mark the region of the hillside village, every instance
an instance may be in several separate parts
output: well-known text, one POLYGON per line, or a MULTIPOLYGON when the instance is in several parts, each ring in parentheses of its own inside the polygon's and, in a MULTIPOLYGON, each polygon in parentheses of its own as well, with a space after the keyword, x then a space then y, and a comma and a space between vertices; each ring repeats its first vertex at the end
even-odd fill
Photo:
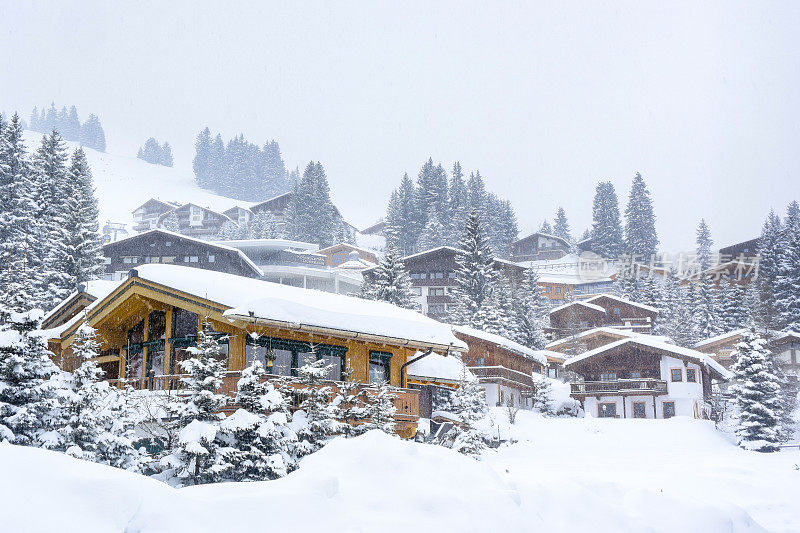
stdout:
POLYGON ((284 478, 339 437, 357 439, 374 430, 412 441, 443 446, 474 458, 511 442, 517 417, 542 416, 541 430, 561 419, 687 419, 708 421, 747 450, 770 452, 797 445, 797 381, 800 374, 800 207, 792 201, 784 217, 770 213, 759 236, 716 250, 704 219, 698 224, 695 252, 680 257, 659 253, 652 199, 641 174, 635 175, 623 222, 611 182, 597 184, 592 227, 579 240, 573 237, 563 208, 537 231, 520 235, 510 203, 487 192, 478 171, 464 181, 458 162, 450 175, 429 159, 414 182, 405 175, 380 221, 359 231, 332 203, 323 166, 311 161, 290 191, 254 203, 225 199, 218 204, 155 195, 130 210, 131 223, 109 220, 101 227, 92 171, 83 147, 71 152, 56 129, 43 136, 37 149, 28 146, 17 115, 0 124, 2 183, 2 298, 0 356, 0 438, 11 443, 64 452, 70 456, 146 474, 176 487, 235 481, 260 481, 284 478))

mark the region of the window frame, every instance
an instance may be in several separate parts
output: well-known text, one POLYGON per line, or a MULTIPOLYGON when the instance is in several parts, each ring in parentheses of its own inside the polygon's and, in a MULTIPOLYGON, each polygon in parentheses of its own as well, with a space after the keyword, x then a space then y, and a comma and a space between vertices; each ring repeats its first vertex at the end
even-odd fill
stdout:
POLYGON ((697 383, 697 370, 693 368, 687 368, 686 371, 686 382, 689 383, 697 383), (690 374, 691 372, 692 379, 690 379, 690 374))
POLYGON ((671 367, 670 370, 670 383, 684 382, 683 375, 683 369, 679 367, 671 367), (679 379, 675 379, 675 373, 676 371, 680 374, 679 379))
POLYGON ((384 368, 384 378, 387 383, 391 383, 391 359, 394 355, 390 352, 375 350, 369 350, 368 354, 367 377, 367 381, 369 385, 373 385, 370 374, 370 369, 372 364, 382 365, 384 368))
POLYGON ((617 402, 597 402, 597 408, 598 418, 617 418, 617 402), (609 405, 613 406, 613 416, 601 416, 601 406, 605 405, 609 405))
POLYGON ((632 410, 633 418, 647 419, 646 406, 647 408, 646 403, 645 401, 633 401, 632 404, 632 410), (641 404, 644 416, 636 416, 636 406, 641 404))
POLYGON ((666 419, 671 418, 676 416, 676 406, 674 400, 662 400, 662 418, 666 419), (668 404, 671 405, 672 413, 670 416, 666 416, 666 407, 668 404))

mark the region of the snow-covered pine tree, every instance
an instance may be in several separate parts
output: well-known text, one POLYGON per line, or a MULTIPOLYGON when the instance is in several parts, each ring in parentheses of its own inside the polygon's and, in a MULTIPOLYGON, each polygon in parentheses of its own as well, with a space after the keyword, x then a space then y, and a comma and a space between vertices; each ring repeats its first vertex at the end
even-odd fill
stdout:
POLYGON ((606 258, 615 258, 623 253, 624 249, 622 229, 617 196, 613 184, 609 182, 602 182, 597 185, 593 206, 593 225, 592 229, 593 245, 593 251, 606 258))
MULTIPOLYGON (((172 211, 164 218, 161 224, 161 228, 165 230, 170 231, 176 233, 180 233, 180 224, 179 219, 176 212, 172 211)), ((233 225, 233 221, 226 221, 223 226, 229 222, 233 225)), ((220 229, 220 233, 222 233, 222 226, 220 229)), ((227 239, 220 239, 223 240, 229 240, 227 239)))
POLYGON ((391 435, 395 435, 395 422, 394 417, 396 412, 396 408, 393 401, 398 397, 392 390, 388 382, 382 381, 374 386, 378 389, 373 394, 367 393, 366 410, 366 418, 364 424, 359 428, 363 431, 378 429, 391 435))
POLYGON ((780 387, 778 378, 773 374, 769 359, 769 350, 765 347, 766 341, 757 334, 753 327, 743 335, 742 341, 736 345, 732 358, 736 361, 732 367, 735 383, 731 388, 734 394, 739 411, 739 420, 736 432, 740 447, 751 450, 765 452, 777 451, 780 438, 780 399, 779 395, 780 387))
POLYGON ((448 186, 446 173, 441 164, 435 165, 430 157, 423 165, 419 172, 417 182, 417 191, 418 195, 417 208, 422 227, 426 227, 432 210, 441 224, 446 226, 449 222, 448 215, 448 186))
POLYGON ((553 235, 565 239, 569 244, 573 242, 567 217, 563 207, 559 207, 557 211, 553 228, 553 235))
POLYGON ((96 361, 99 347, 94 330, 87 325, 79 327, 72 345, 73 356, 80 365, 74 370, 69 381, 71 390, 67 398, 65 409, 65 424, 61 430, 63 437, 62 448, 70 455, 86 460, 130 470, 138 470, 141 459, 139 452, 133 447, 134 431, 136 416, 121 392, 109 386, 108 382, 102 380, 103 373, 96 361))
POLYGON ((277 221, 273 213, 267 211, 263 211, 255 214, 250 225, 248 236, 252 239, 271 239, 278 238, 279 234, 277 221))
POLYGON ((487 411, 485 392, 468 372, 464 364, 458 390, 457 388, 450 397, 450 402, 452 413, 459 418, 459 424, 455 424, 445 437, 445 445, 463 454, 479 459, 481 453, 486 447, 485 438, 477 425, 487 411))
POLYGON ((540 376, 535 382, 535 391, 533 399, 533 408, 546 417, 554 415, 555 411, 552 404, 552 387, 550 382, 545 376, 540 376))
POLYGON ((38 225, 32 196, 34 185, 30 178, 30 166, 23 141, 23 132, 19 116, 15 113, 0 133, 0 301, 10 309, 19 312, 30 307, 36 294, 34 287, 37 263, 33 252, 38 249, 38 225))
POLYGON ((205 327, 198 334, 196 347, 188 348, 193 357, 179 363, 182 370, 189 376, 182 378, 188 393, 180 418, 181 429, 178 434, 178 444, 172 454, 163 460, 163 464, 173 468, 172 477, 183 485, 193 485, 214 482, 225 476, 232 466, 226 463, 217 441, 222 415, 219 410, 226 404, 228 399, 225 395, 216 392, 222 387, 225 368, 224 358, 217 339, 205 332, 205 327))
POLYGON ((655 256, 658 244, 658 239, 655 227, 655 217, 650 193, 640 173, 637 173, 633 180, 628 202, 625 213, 626 218, 625 235, 625 245, 627 253, 638 260, 648 262, 651 257, 655 256))
POLYGON ((67 295, 81 283, 97 278, 104 272, 102 242, 99 231, 98 212, 98 204, 94 194, 92 175, 83 150, 79 148, 73 154, 67 177, 71 185, 70 194, 66 199, 65 211, 55 220, 62 227, 65 240, 56 243, 54 263, 66 277, 61 293, 67 295))
POLYGON ((783 227, 780 217, 771 210, 762 227, 762 231, 759 238, 757 254, 759 258, 758 275, 752 284, 758 288, 758 300, 751 301, 751 310, 754 318, 759 326, 765 329, 778 329, 777 322, 778 311, 774 291, 777 285, 781 258, 781 243, 783 227))
POLYGON ((704 219, 701 219, 696 234, 697 252, 697 261, 700 271, 704 272, 713 265, 712 249, 711 249, 713 242, 709 229, 704 219))
POLYGON ((621 297, 637 302, 641 300, 641 285, 639 277, 639 265, 633 262, 624 264, 621 270, 617 273, 617 277, 614 281, 614 292, 621 297))
POLYGON ((265 371, 260 361, 254 360, 251 366, 242 371, 242 376, 238 382, 237 403, 242 407, 221 422, 218 439, 225 447, 220 451, 224 456, 223 464, 231 465, 225 477, 236 481, 258 481, 282 477, 296 468, 296 459, 293 455, 293 447, 297 437, 289 427, 288 422, 289 407, 287 398, 272 383, 264 381, 265 371))
POLYGON ((81 127, 80 136, 80 141, 81 145, 88 147, 101 152, 105 152, 106 148, 106 141, 104 131, 97 116, 91 113, 81 127))
POLYGON ((169 143, 165 141, 161 148, 161 155, 160 164, 164 166, 171 167, 173 166, 173 157, 171 149, 169 143))
POLYGON ((387 244, 391 243, 399 250, 402 255, 408 255, 415 252, 418 237, 422 227, 418 216, 417 197, 417 192, 413 181, 409 178, 408 174, 404 174, 399 187, 392 194, 387 210, 386 220, 387 224, 386 231, 387 244))
POLYGON ((491 247, 498 257, 507 258, 511 256, 511 244, 518 239, 518 227, 515 213, 511 204, 508 200, 501 200, 492 194, 489 198, 488 202, 491 206, 489 216, 487 217, 491 225, 489 238, 491 247))
MULTIPOLYGON (((467 185, 467 190, 468 204, 467 213, 475 211, 480 215, 483 215, 486 211, 487 192, 482 178, 479 171, 471 173, 467 185)), ((463 226, 460 230, 459 237, 463 236, 463 226)))
POLYGON ((723 325, 724 331, 731 331, 745 327, 748 321, 748 314, 745 305, 745 290, 743 286, 735 281, 733 284, 727 276, 723 276, 720 282, 718 294, 720 307, 720 319, 723 325))
POLYGON ((551 235, 553 234, 553 229, 549 222, 545 219, 542 223, 538 231, 541 233, 551 235))
POLYGON ((333 392, 325 383, 330 370, 324 359, 316 359, 312 345, 312 355, 308 356, 304 365, 298 369, 298 378, 297 383, 301 385, 297 392, 302 395, 303 399, 293 417, 293 425, 298 436, 297 456, 301 457, 319 450, 333 437, 348 431, 344 423, 336 419, 335 408, 332 404, 333 392))
POLYGON ((307 166, 300 181, 296 186, 290 202, 288 226, 290 237, 297 240, 318 244, 322 247, 333 245, 340 218, 330 199, 330 190, 324 170, 320 163, 311 161, 307 166))
POLYGON ((696 331, 700 339, 705 339, 724 333, 724 323, 721 318, 720 303, 718 297, 718 292, 710 275, 704 273, 696 282, 695 298, 693 308, 693 322, 696 331))
POLYGON ((385 255, 362 285, 362 297, 367 299, 385 301, 406 309, 414 309, 414 294, 412 290, 410 278, 393 244, 388 244, 385 255))
POLYGON ((447 229, 441 221, 437 212, 432 206, 428 212, 426 224, 420 236, 417 248, 421 251, 429 250, 444 245, 447 241, 447 229))
POLYGON ((489 303, 497 278, 497 274, 494 269, 494 261, 492 252, 482 226, 477 210, 473 210, 468 217, 465 231, 460 244, 461 253, 457 255, 456 285, 454 293, 455 309, 453 320, 459 323, 469 325, 475 325, 475 319, 483 306, 489 303))
POLYGON ((778 327, 785 331, 800 331, 800 206, 796 200, 788 206, 780 242, 780 259, 778 265, 778 273, 774 293, 778 327))
POLYGON ((13 444, 57 448, 61 443, 59 432, 59 423, 63 418, 61 397, 57 392, 63 387, 63 375, 51 360, 45 342, 37 332, 43 313, 39 310, 20 312, 9 309, 0 302, 0 367, 0 440, 7 440, 13 444))
POLYGON ((368 400, 366 391, 361 383, 353 379, 354 369, 348 366, 343 374, 332 404, 335 419, 344 424, 343 429, 347 436, 359 435, 372 428, 367 426, 363 423, 368 415, 367 405, 368 400))
POLYGON ((447 244, 452 245, 456 245, 464 228, 469 210, 468 206, 469 202, 468 193, 461 166, 459 162, 455 162, 453 166, 449 187, 449 232, 447 240, 447 244))
POLYGON ((136 157, 152 164, 162 164, 163 156, 162 148, 154 137, 149 137, 139 151, 136 157))
POLYGON ((656 278, 654 273, 651 271, 640 280, 639 287, 639 302, 643 304, 656 308, 660 310, 663 302, 662 286, 656 278))
POLYGON ((549 323, 548 305, 545 298, 542 294, 542 290, 538 283, 538 277, 534 269, 528 268, 522 282, 517 289, 516 299, 516 320, 519 330, 516 341, 532 349, 543 349, 547 341, 544 330, 549 323))
POLYGON ((211 152, 212 136, 209 128, 205 127, 198 135, 195 144, 196 155, 193 159, 193 169, 198 186, 202 188, 208 188, 211 184, 211 152))

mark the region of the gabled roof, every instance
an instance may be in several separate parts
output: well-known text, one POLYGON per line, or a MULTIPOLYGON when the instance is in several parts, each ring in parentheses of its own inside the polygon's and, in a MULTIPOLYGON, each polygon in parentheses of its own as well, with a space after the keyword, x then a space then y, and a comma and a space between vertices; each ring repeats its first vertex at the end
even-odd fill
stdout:
POLYGON ((467 345, 454 336, 449 326, 412 310, 400 308, 392 304, 258 280, 214 271, 159 264, 146 264, 135 268, 134 277, 127 282, 149 282, 165 290, 177 291, 218 305, 227 319, 249 323, 256 321, 285 328, 357 338, 378 338, 385 343, 461 351, 466 350, 467 345))
POLYGON ((696 348, 716 343, 736 336, 741 335, 747 331, 747 328, 741 328, 718 335, 702 340, 694 344, 693 347, 696 348))
POLYGON ((551 314, 561 311, 575 305, 578 305, 596 311, 606 314, 606 309, 600 306, 590 303, 585 300, 576 300, 553 308, 548 312, 551 314))
POLYGON ((225 210, 223 213, 227 216, 228 213, 235 210, 241 210, 249 212, 252 214, 252 212, 250 208, 244 207, 237 205, 225 210))
POLYGON ((159 204, 164 207, 168 210, 172 210, 174 208, 178 207, 183 204, 175 202, 162 201, 155 198, 151 198, 142 204, 136 207, 133 211, 134 212, 148 205, 149 204, 154 203, 159 204))
POLYGON ((566 239, 554 235, 541 232, 534 232, 524 237, 517 240, 512 243, 512 246, 537 236, 540 236, 559 241, 561 243, 569 249, 570 243, 566 239))
POLYGON ((583 300, 584 302, 588 302, 590 303, 598 299, 603 298, 607 298, 624 304, 643 309, 650 311, 654 313, 659 314, 659 310, 653 307, 626 299, 612 294, 606 293, 602 293, 583 300))
POLYGON ((773 343, 787 339, 795 339, 800 340, 800 333, 791 330, 779 333, 778 336, 773 339, 773 343))
POLYGON ((454 332, 484 340, 492 343, 502 348, 522 356, 530 360, 535 361, 543 365, 547 364, 546 356, 542 355, 538 351, 529 348, 503 336, 487 332, 466 326, 454 325, 452 328, 454 332))
POLYGON ((66 317, 58 317, 66 312, 69 312, 69 307, 80 300, 90 303, 98 299, 102 299, 109 294, 120 285, 121 281, 99 280, 88 281, 80 285, 77 291, 71 294, 43 317, 41 323, 45 325, 51 322, 69 321, 74 315, 66 317))
POLYGON ((586 330, 574 335, 553 341, 547 344, 544 348, 548 349, 572 342, 576 340, 600 334, 604 334, 620 338, 632 338, 642 336, 646 336, 659 339, 663 342, 671 342, 670 338, 639 333, 628 330, 605 326, 603 327, 598 327, 586 330))
POLYGON ((347 243, 340 242, 330 246, 317 250, 317 253, 323 254, 329 251, 333 251, 341 247, 350 249, 354 251, 362 252, 371 256, 375 256, 375 253, 373 251, 363 248, 347 243))
MULTIPOLYGON (((444 252, 448 252, 454 255, 458 255, 463 253, 463 250, 447 245, 437 247, 405 256, 400 260, 404 263, 409 260, 419 258, 428 255, 444 252)), ((509 266, 519 270, 525 270, 525 267, 521 266, 519 263, 496 257, 492 259, 496 264, 509 266)))
POLYGON ((227 215, 222 212, 216 211, 207 207, 201 206, 192 202, 188 202, 179 206, 177 206, 170 210, 159 215, 158 220, 161 221, 170 215, 172 212, 184 209, 190 207, 196 207, 203 210, 216 215, 224 219, 230 220, 232 222, 237 223, 234 221, 227 215))
POLYGON ((565 369, 578 363, 599 356, 603 355, 622 346, 636 346, 646 348, 650 348, 668 353, 677 358, 691 360, 705 366, 713 371, 723 378, 728 380, 732 374, 707 354, 688 348, 666 343, 658 340, 647 335, 640 335, 634 338, 622 339, 596 348, 578 355, 571 357, 564 362, 565 369))
MULTIPOLYGON (((253 273, 260 277, 264 276, 263 271, 242 251, 236 248, 221 244, 217 241, 209 241, 185 235, 160 228, 156 228, 144 232, 129 236, 107 244, 103 245, 103 248, 114 246, 127 241, 139 238, 152 233, 157 233, 193 242, 209 247, 222 250, 236 254, 249 267, 253 270, 253 273)), ((141 255, 147 255, 145 252, 141 255)))
MULTIPOLYGON (((439 381, 451 383, 459 383, 463 376, 467 381, 474 381, 476 378, 469 369, 466 369, 461 359, 456 356, 446 356, 438 354, 434 352, 429 355, 410 364, 407 368, 407 376, 421 378, 433 381, 439 381)), ((424 353, 419 351, 414 356, 415 359, 424 353)))

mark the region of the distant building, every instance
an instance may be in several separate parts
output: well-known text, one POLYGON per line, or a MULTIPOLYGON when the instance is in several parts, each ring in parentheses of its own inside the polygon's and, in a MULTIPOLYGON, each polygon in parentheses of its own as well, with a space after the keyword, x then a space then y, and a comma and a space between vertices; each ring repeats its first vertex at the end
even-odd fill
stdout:
POLYGON ((355 252, 359 258, 374 264, 378 264, 378 259, 374 252, 346 243, 340 243, 319 250, 317 253, 326 256, 326 265, 332 267, 338 266, 351 259, 351 253, 355 252))
POLYGON ((171 264, 229 273, 252 278, 260 278, 264 273, 241 251, 232 247, 160 229, 153 229, 121 240, 104 245, 102 250, 105 257, 105 269, 104 278, 110 280, 125 279, 129 271, 142 264, 171 264))
POLYGON ((560 237, 539 232, 536 232, 512 243, 511 246, 512 256, 512 260, 519 262, 524 261, 549 260, 560 259, 569 253, 570 245, 568 241, 560 237))
POLYGON ((232 220, 224 214, 192 203, 187 203, 159 216, 157 226, 162 228, 165 223, 166 218, 174 214, 177 216, 178 226, 178 233, 185 235, 202 239, 209 240, 216 238, 217 234, 224 223, 232 220))
MULTIPOLYGON (((453 304, 452 293, 456 285, 457 255, 463 252, 455 248, 447 246, 443 246, 404 257, 402 261, 410 276, 418 310, 429 316, 436 318, 443 318, 452 310, 453 304)), ((494 264, 496 271, 503 275, 512 285, 518 284, 524 277, 525 269, 513 262, 496 258, 494 264)), ((363 276, 371 276, 371 270, 366 270, 363 276)))
POLYGON ((239 250, 252 260, 263 273, 263 279, 283 284, 341 294, 346 294, 359 292, 363 279, 360 269, 345 269, 326 266, 326 255, 319 254, 319 245, 283 239, 249 239, 245 240, 219 241, 225 245, 239 250))
POLYGON ((387 225, 387 221, 381 220, 376 223, 360 231, 361 235, 384 235, 384 231, 387 225))
POLYGON ((126 237, 129 235, 125 224, 121 223, 116 223, 109 221, 107 221, 102 230, 103 234, 103 244, 116 241, 126 237))
POLYGON ((549 331, 557 338, 565 337, 583 331, 599 327, 611 327, 646 333, 650 331, 653 324, 660 312, 655 308, 609 294, 600 294, 588 298, 571 302, 551 309, 549 314, 550 320, 550 326, 549 331))
POLYGON ((746 327, 728 332, 697 342, 693 347, 694 349, 708 354, 719 363, 726 368, 730 369, 734 362, 732 355, 737 343, 741 341, 744 333, 747 331, 746 327))
POLYGON ((152 198, 138 207, 133 212, 134 223, 133 230, 139 232, 150 230, 158 227, 158 221, 160 216, 171 211, 175 208, 182 205, 174 202, 166 202, 152 198))
POLYGON ((743 255, 746 257, 753 257, 757 255, 757 253, 759 238, 755 238, 725 247, 719 249, 719 253, 722 259, 720 260, 723 262, 730 259, 734 259, 743 255))

